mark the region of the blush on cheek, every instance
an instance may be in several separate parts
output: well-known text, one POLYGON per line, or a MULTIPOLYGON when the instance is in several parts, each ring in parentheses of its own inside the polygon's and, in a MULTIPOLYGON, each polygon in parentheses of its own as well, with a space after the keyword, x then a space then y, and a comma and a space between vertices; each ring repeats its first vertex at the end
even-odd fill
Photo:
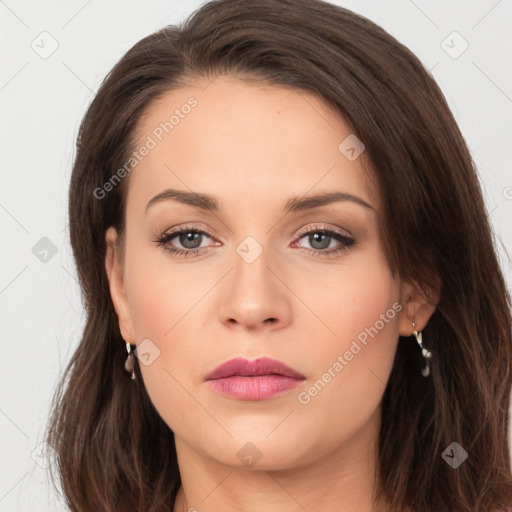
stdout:
POLYGON ((363 385, 364 379, 359 382, 361 372, 372 380, 378 379, 379 389, 388 379, 394 359, 398 340, 398 315, 402 308, 398 301, 399 294, 397 288, 393 288, 389 273, 374 271, 369 280, 362 281, 366 284, 366 289, 359 288, 359 293, 354 293, 350 306, 350 310, 343 314, 338 322, 339 329, 344 331, 336 355, 341 357, 341 363, 345 369, 351 368, 350 372, 344 372, 346 378, 348 373, 352 374, 359 385, 363 385))

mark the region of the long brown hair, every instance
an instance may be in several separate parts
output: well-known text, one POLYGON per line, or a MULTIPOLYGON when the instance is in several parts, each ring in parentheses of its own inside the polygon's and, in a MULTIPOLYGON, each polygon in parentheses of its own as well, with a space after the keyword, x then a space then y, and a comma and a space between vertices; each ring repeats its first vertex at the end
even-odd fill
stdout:
POLYGON ((47 438, 54 451, 62 489, 71 511, 171 511, 180 482, 173 433, 153 407, 136 365, 137 381, 132 381, 123 367, 127 355, 111 299, 105 267, 105 230, 114 225, 123 239, 128 174, 101 199, 96 193, 130 158, 140 117, 153 100, 195 78, 228 74, 314 93, 334 108, 366 145, 365 152, 381 197, 379 231, 392 274, 426 288, 443 287, 437 308, 423 332, 424 345, 433 352, 430 377, 421 377, 421 356, 411 338, 400 337, 393 368, 383 398, 378 455, 378 498, 388 502, 390 510, 494 512, 512 505, 512 483, 508 437, 512 355, 510 299, 498 261, 474 162, 440 89, 416 57, 407 48, 371 21, 350 11, 319 0, 217 0, 205 4, 180 26, 168 26, 136 43, 107 75, 81 123, 69 192, 69 231, 87 317, 83 335, 55 393, 47 438), (454 469, 441 456, 454 441, 468 451, 468 459, 454 469))

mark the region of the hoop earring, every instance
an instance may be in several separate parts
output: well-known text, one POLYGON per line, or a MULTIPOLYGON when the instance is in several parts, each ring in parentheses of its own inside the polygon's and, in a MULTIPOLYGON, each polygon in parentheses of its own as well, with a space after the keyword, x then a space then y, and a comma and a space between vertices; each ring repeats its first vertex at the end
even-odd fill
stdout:
POLYGON ((131 351, 131 344, 128 342, 126 342, 126 347, 128 354, 124 367, 127 372, 131 373, 131 379, 133 380, 137 379, 136 378, 134 370, 135 360, 134 354, 131 351))
POLYGON ((424 377, 428 377, 430 373, 430 360, 433 354, 423 346, 422 341, 422 333, 415 330, 415 324, 416 323, 412 322, 413 329, 413 333, 412 333, 415 337, 417 342, 420 347, 422 352, 422 356, 424 357, 426 363, 425 367, 420 371, 424 377))

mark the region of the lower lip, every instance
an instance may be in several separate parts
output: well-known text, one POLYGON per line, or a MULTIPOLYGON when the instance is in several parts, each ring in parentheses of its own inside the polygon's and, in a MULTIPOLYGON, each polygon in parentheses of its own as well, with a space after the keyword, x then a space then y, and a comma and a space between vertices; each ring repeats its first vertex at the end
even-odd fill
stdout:
POLYGON ((298 386, 304 379, 298 379, 290 377, 278 375, 265 375, 263 376, 235 376, 213 380, 209 380, 208 383, 216 392, 242 400, 263 400, 285 391, 290 390, 298 386))

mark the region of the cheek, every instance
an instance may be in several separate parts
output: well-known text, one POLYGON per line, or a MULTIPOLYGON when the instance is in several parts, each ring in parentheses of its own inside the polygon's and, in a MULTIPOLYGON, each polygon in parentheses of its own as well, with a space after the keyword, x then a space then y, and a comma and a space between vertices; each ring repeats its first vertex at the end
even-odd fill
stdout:
POLYGON ((130 259, 126 262, 127 287, 129 295, 130 314, 137 338, 153 338, 163 343, 173 339, 175 331, 179 331, 180 327, 189 320, 188 315, 194 315, 193 309, 198 303, 208 290, 208 282, 212 280, 206 276, 199 276, 190 265, 176 264, 162 248, 149 247, 131 247, 130 259))
MULTIPOLYGON (((342 353, 350 348, 352 341, 356 340, 362 347, 371 348, 364 351, 369 358, 374 351, 377 359, 390 349, 386 341, 391 341, 392 346, 398 333, 397 316, 402 307, 397 302, 400 296, 399 287, 393 278, 387 264, 384 260, 377 244, 370 244, 363 250, 359 251, 355 257, 348 259, 346 263, 330 272, 329 279, 325 279, 323 294, 317 285, 316 290, 318 307, 332 331, 331 336, 332 342, 329 346, 342 353), (370 344, 371 339, 379 342, 377 343, 370 344)), ((310 296, 313 289, 310 282, 310 296)), ((303 294, 308 293, 305 288, 303 294)))
POLYGON ((129 289, 137 291, 130 294, 130 310, 137 343, 146 343, 150 348, 150 364, 145 364, 143 358, 139 358, 138 364, 150 399, 158 413, 173 431, 187 430, 188 426, 180 428, 182 422, 181 418, 190 418, 190 414, 200 415, 203 411, 193 409, 198 405, 190 396, 191 385, 188 380, 193 373, 195 364, 201 357, 200 350, 192 344, 190 324, 194 317, 194 306, 206 292, 195 289, 184 277, 184 273, 178 273, 152 266, 142 259, 137 261, 134 257, 129 289), (148 343, 146 339, 152 340, 148 343))
MULTIPOLYGON (((392 277, 387 266, 381 259, 379 253, 368 253, 362 256, 362 260, 332 283, 339 292, 335 302, 331 293, 329 297, 330 308, 334 308, 338 314, 332 328, 336 333, 336 339, 328 344, 324 338, 323 349, 316 358, 318 373, 309 386, 297 394, 297 401, 302 409, 302 414, 305 421, 309 418, 326 433, 325 445, 336 438, 345 438, 358 431, 372 416, 379 406, 392 368, 398 340, 398 314, 402 307, 398 302, 399 289, 392 277)), ((331 318, 334 313, 331 309, 331 318)))
MULTIPOLYGON (((186 271, 184 265, 171 265, 162 249, 151 249, 142 250, 133 246, 126 261, 127 293, 128 291, 130 313, 137 344, 149 339, 151 343, 145 342, 150 354, 148 365, 139 357, 139 365, 146 388, 155 408, 171 428, 175 427, 174 421, 178 418, 189 417, 190 411, 197 405, 189 393, 193 386, 202 380, 203 372, 200 362, 209 358, 208 343, 209 337, 200 324, 207 313, 204 308, 208 295, 218 279, 216 275, 199 274, 193 271, 189 265, 186 271)), ((199 408, 195 413, 202 414, 199 408)))

